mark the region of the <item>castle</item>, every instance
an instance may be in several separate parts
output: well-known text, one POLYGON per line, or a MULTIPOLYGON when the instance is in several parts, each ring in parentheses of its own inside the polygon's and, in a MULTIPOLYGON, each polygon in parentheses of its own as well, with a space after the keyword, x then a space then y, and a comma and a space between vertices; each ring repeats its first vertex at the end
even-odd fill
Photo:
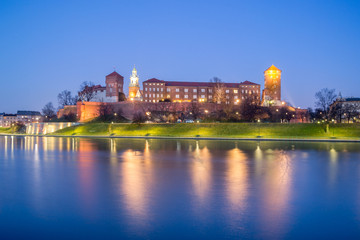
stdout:
MULTIPOLYGON (((149 79, 143 82, 142 91, 140 88, 138 72, 134 65, 130 79, 130 83, 128 88, 129 92, 126 100, 134 102, 146 102, 150 103, 165 102, 184 102, 215 103, 224 102, 228 104, 233 104, 238 105, 244 100, 250 98, 264 106, 281 106, 281 70, 273 65, 264 71, 264 89, 261 96, 260 84, 247 81, 236 83, 196 82, 178 81, 167 81, 154 78, 149 79), (222 93, 218 93, 221 89, 222 93)), ((89 102, 114 102, 125 101, 119 96, 124 95, 124 77, 115 71, 106 76, 105 86, 98 85, 93 87, 94 94, 89 102)))

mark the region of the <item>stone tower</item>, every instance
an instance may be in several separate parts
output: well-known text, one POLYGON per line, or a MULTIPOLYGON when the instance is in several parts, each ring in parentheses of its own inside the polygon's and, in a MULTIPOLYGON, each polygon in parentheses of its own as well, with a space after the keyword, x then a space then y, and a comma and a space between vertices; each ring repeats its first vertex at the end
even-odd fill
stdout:
POLYGON ((262 105, 267 106, 276 105, 280 105, 281 103, 281 70, 276 67, 273 65, 264 71, 264 87, 262 99, 262 105))
POLYGON ((119 94, 122 93, 123 93, 123 86, 124 80, 123 76, 122 76, 115 71, 110 74, 106 76, 106 98, 108 102, 118 102, 119 100, 119 94))
POLYGON ((129 98, 132 102, 134 100, 138 101, 141 100, 140 88, 139 83, 139 78, 137 74, 137 69, 136 71, 135 65, 132 71, 132 75, 130 76, 129 93, 129 98))

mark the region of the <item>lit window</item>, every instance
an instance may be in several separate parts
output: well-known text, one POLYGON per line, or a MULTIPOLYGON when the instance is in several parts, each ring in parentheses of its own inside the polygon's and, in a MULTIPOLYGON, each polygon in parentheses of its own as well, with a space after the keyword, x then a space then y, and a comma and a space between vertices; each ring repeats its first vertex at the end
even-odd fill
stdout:
POLYGON ((176 92, 179 92, 179 88, 176 88, 176 92))
POLYGON ((159 97, 159 94, 157 94, 157 97, 159 97))
POLYGON ((238 96, 234 96, 234 99, 238 99, 238 96))
POLYGON ((184 92, 188 92, 188 91, 187 87, 185 90, 184 88, 184 92))
POLYGON ((238 93, 238 90, 234 90, 234 93, 238 93))
POLYGON ((212 95, 209 95, 209 99, 212 99, 212 95))
POLYGON ((163 91, 163 88, 161 88, 161 91, 163 91))
POLYGON ((159 91, 159 88, 157 88, 157 91, 159 91))
POLYGON ((188 99, 188 95, 184 95, 184 98, 188 99))
POLYGON ((154 99, 155 98, 155 94, 153 94, 154 99))
POLYGON ((229 93, 229 90, 227 88, 226 93, 229 93))
POLYGON ((212 89, 209 89, 209 93, 212 93, 212 89))
POLYGON ((197 97, 197 95, 193 95, 193 99, 196 99, 197 97))
POLYGON ((205 92, 205 89, 201 89, 201 92, 205 92))
POLYGON ((153 88, 153 91, 155 91, 155 88, 153 88))
POLYGON ((167 98, 170 98, 170 95, 167 95, 167 98))
POLYGON ((201 98, 205 98, 205 95, 201 95, 201 98))
POLYGON ((147 94, 145 94, 145 97, 147 97, 147 94))
POLYGON ((175 98, 179 98, 179 94, 177 94, 176 93, 175 98))
POLYGON ((167 88, 167 92, 170 92, 170 88, 167 88))
MULTIPOLYGON (((197 91, 197 89, 193 89, 193 92, 196 93, 197 91)), ((195 96, 196 96, 196 95, 195 94, 195 96)))
POLYGON ((147 88, 145 88, 145 91, 147 91, 147 88))

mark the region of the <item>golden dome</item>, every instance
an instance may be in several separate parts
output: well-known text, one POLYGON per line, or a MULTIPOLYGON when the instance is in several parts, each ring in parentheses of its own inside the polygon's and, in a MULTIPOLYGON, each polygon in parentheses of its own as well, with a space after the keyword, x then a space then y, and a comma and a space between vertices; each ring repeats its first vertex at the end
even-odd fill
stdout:
POLYGON ((272 70, 275 71, 280 71, 280 72, 282 71, 273 65, 272 64, 269 68, 264 71, 265 72, 272 70))

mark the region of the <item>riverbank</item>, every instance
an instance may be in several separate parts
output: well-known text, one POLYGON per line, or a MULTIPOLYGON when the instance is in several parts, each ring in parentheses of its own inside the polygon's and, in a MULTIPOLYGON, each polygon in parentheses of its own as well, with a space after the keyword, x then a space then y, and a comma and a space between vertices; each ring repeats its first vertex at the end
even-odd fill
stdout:
POLYGON ((106 123, 90 123, 66 128, 47 135, 47 136, 94 137, 133 138, 172 138, 195 139, 241 139, 274 140, 302 140, 337 141, 341 140, 352 141, 360 141, 360 124, 330 124, 327 128, 326 124, 291 124, 269 123, 203 123, 181 124, 126 124, 120 123, 116 124, 106 123))

